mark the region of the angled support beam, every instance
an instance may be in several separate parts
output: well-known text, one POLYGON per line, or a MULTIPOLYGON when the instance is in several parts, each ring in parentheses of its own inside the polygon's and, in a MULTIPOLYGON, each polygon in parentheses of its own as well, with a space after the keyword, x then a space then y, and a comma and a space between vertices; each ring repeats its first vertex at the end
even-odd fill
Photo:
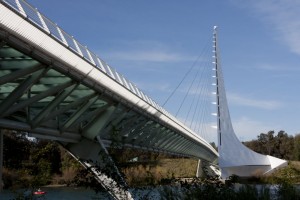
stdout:
POLYGON ((113 115, 117 108, 113 105, 109 105, 109 107, 105 107, 107 108, 101 112, 86 126, 84 128, 82 132, 83 135, 88 138, 93 140, 95 137, 102 134, 102 131, 111 120, 114 115, 113 115))
POLYGON ((128 128, 124 130, 123 136, 127 135, 126 138, 127 136, 128 140, 132 139, 131 136, 133 134, 135 134, 135 132, 139 132, 142 128, 143 127, 147 125, 147 123, 148 123, 150 122, 146 119, 142 120, 137 123, 136 123, 130 127, 128 127, 128 128))
POLYGON ((40 128, 32 129, 30 125, 26 123, 12 120, 4 119, 0 119, 0 127, 6 129, 17 130, 21 131, 28 132, 34 137, 51 139, 52 140, 62 141, 66 142, 77 143, 80 141, 81 137, 79 134, 69 132, 65 132, 62 134, 57 130, 56 129, 44 128, 40 128))
POLYGON ((78 133, 78 135, 76 134, 72 134, 75 136, 68 138, 70 137, 67 137, 61 134, 61 133, 54 135, 47 134, 35 133, 31 132, 33 133, 29 133, 28 136, 37 138, 49 140, 56 141, 64 142, 69 143, 78 143, 80 141, 81 137, 78 133))
POLYGON ((32 85, 36 83, 49 69, 50 68, 45 68, 47 69, 42 69, 35 72, 25 80, 14 90, 8 96, 0 105, 0 113, 3 113, 17 101, 18 101, 19 98, 32 87, 32 85))
POLYGON ((88 126, 93 123, 94 119, 95 119, 104 112, 111 106, 113 105, 107 104, 106 104, 102 106, 97 109, 94 110, 83 116, 79 116, 81 117, 79 118, 72 124, 77 123, 81 123, 85 121, 87 121, 89 122, 85 125, 88 126))
POLYGON ((48 114, 57 106, 67 97, 71 94, 74 89, 78 86, 78 82, 77 84, 71 85, 71 86, 67 88, 57 96, 56 97, 50 104, 46 107, 32 120, 31 124, 33 128, 35 128, 39 126, 43 121, 44 118, 47 117, 48 114))
POLYGON ((41 69, 45 68, 45 66, 40 64, 36 64, 35 66, 28 68, 18 70, 8 74, 1 77, 0 81, 0 85, 4 84, 25 76, 33 73, 41 69))
POLYGON ((168 138, 163 140, 162 140, 158 143, 155 145, 159 148, 163 148, 166 143, 167 145, 169 141, 173 140, 176 136, 176 134, 172 131, 168 131, 170 132, 166 132, 162 137, 164 138, 168 138))
POLYGON ((144 125, 148 122, 147 120, 143 118, 143 120, 139 121, 135 125, 131 125, 131 127, 127 127, 127 129, 125 130, 121 130, 123 131, 119 134, 124 138, 121 139, 123 139, 125 143, 130 143, 130 144, 132 143, 132 139, 134 138, 141 128, 141 127, 146 126, 144 125))
POLYGON ((68 104, 69 105, 67 105, 52 112, 45 118, 44 117, 44 121, 46 121, 50 119, 52 119, 64 113, 69 110, 79 106, 81 105, 90 99, 96 96, 98 94, 94 93, 89 95, 88 95, 73 102, 68 104))
POLYGON ((88 102, 80 107, 77 112, 74 113, 65 123, 61 129, 62 132, 70 127, 88 108, 89 110, 89 107, 97 101, 98 97, 99 96, 94 96, 96 97, 91 98, 88 102))
POLYGON ((182 143, 184 141, 183 139, 182 141, 180 136, 176 134, 176 135, 173 140, 169 141, 168 144, 167 144, 163 147, 169 150, 172 150, 173 148, 174 147, 178 144, 182 143))
POLYGON ((164 132, 158 131, 157 133, 149 143, 148 146, 152 148, 157 148, 157 143, 165 139, 162 137, 162 133, 168 131, 166 130, 162 131, 164 132))
POLYGON ((195 150, 195 146, 188 143, 184 145, 180 151, 187 154, 193 154, 191 153, 195 150))
POLYGON ((162 134, 166 132, 167 130, 167 128, 166 127, 162 127, 160 124, 158 128, 157 126, 156 134, 155 132, 154 134, 151 141, 149 141, 149 147, 150 145, 152 146, 156 144, 156 143, 162 139, 162 134))
POLYGON ((160 133, 158 137, 152 142, 151 142, 153 146, 154 147, 156 148, 162 141, 165 135, 169 134, 171 131, 171 130, 164 127, 161 129, 163 129, 160 133))
POLYGON ((19 103, 15 105, 10 108, 0 116, 7 116, 30 105, 31 105, 36 102, 48 96, 50 96, 72 85, 73 83, 70 81, 63 84, 53 87, 46 91, 36 95, 28 99, 29 100, 22 101, 19 103))
POLYGON ((132 117, 128 119, 127 120, 126 122, 117 127, 120 131, 120 135, 123 136, 125 136, 130 130, 134 129, 139 126, 139 123, 136 122, 140 122, 143 121, 139 119, 145 119, 142 116, 136 115, 132 117))
POLYGON ((149 121, 144 124, 138 129, 136 129, 128 135, 127 140, 130 142, 136 143, 136 141, 132 141, 135 139, 141 136, 142 134, 143 136, 143 133, 144 129, 145 129, 150 126, 152 125, 153 121, 149 121))
POLYGON ((152 129, 154 129, 150 134, 148 140, 143 142, 143 145, 147 147, 151 148, 153 143, 161 138, 159 137, 161 133, 161 128, 158 127, 161 125, 157 124, 155 128, 152 129))
POLYGON ((187 150, 194 151, 195 147, 195 146, 190 144, 190 142, 188 142, 178 147, 178 150, 183 152, 187 150))
POLYGON ((173 150, 171 151, 175 151, 178 152, 183 150, 186 145, 190 145, 190 142, 187 140, 180 141, 180 139, 178 140, 181 142, 174 143, 174 145, 169 148, 173 150))
POLYGON ((194 148, 194 145, 190 140, 186 139, 187 140, 183 140, 185 141, 180 144, 175 146, 177 147, 174 147, 179 149, 177 150, 183 151, 187 149, 185 148, 190 149, 194 148))
POLYGON ((132 130, 130 130, 126 133, 127 137, 126 137, 125 141, 131 143, 133 138, 136 137, 136 134, 140 133, 141 129, 146 126, 147 126, 148 123, 152 123, 146 120, 144 121, 143 121, 137 124, 130 129, 132 130))
POLYGON ((111 194, 114 199, 121 200, 131 200, 133 199, 123 178, 119 171, 114 162, 108 153, 100 137, 98 135, 97 138, 98 143, 94 140, 83 139, 79 143, 75 144, 67 144, 65 147, 73 157, 94 174, 97 181, 111 194))
POLYGON ((105 135, 103 134, 111 133, 111 131, 117 131, 118 133, 119 134, 115 135, 120 141, 122 137, 122 133, 121 135, 120 132, 122 128, 124 123, 126 123, 126 121, 129 117, 130 120, 130 109, 129 111, 124 108, 119 104, 118 109, 117 107, 116 111, 111 118, 110 122, 109 123, 103 130, 101 134, 103 136, 105 135))
POLYGON ((111 124, 117 128, 118 125, 121 126, 123 125, 122 120, 123 122, 125 118, 126 120, 126 118, 129 113, 129 111, 123 111, 125 112, 118 115, 120 116, 116 116, 114 120, 113 119, 111 124))
POLYGON ((190 141, 182 136, 179 136, 178 141, 178 142, 173 144, 171 147, 173 150, 174 148, 174 150, 184 146, 185 144, 189 144, 190 142, 190 141))
POLYGON ((148 129, 150 128, 147 128, 147 130, 143 130, 145 129, 141 130, 138 134, 137 133, 135 138, 134 136, 134 143, 137 145, 142 145, 140 144, 144 142, 143 141, 147 140, 150 134, 150 133, 148 129))
POLYGON ((143 129, 143 134, 135 140, 135 142, 136 144, 148 147, 148 145, 152 139, 155 133, 156 135, 157 133, 155 131, 159 125, 160 124, 151 124, 153 125, 147 128, 148 129, 143 129))
POLYGON ((149 138, 151 134, 152 133, 148 131, 150 130, 143 130, 142 134, 138 135, 135 139, 134 143, 137 145, 141 145, 144 146, 144 144, 149 138))
POLYGON ((160 148, 166 150, 166 151, 170 151, 169 147, 171 144, 175 144, 173 143, 178 141, 178 139, 177 135, 172 135, 174 136, 170 137, 170 139, 167 139, 164 143, 160 145, 160 148))

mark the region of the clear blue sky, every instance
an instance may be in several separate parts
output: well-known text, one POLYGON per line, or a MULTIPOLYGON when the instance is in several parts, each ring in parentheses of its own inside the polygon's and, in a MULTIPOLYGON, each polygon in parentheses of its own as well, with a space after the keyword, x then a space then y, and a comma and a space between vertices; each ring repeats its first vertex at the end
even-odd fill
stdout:
POLYGON ((300 67, 300 1, 294 0, 280 0, 276 1, 266 0, 254 0, 250 1, 234 0, 209 0, 205 1, 193 0, 184 1, 174 0, 154 0, 150 1, 140 0, 117 1, 113 0, 88 0, 84 1, 74 0, 53 0, 49 1, 29 0, 31 4, 83 44, 87 45, 90 49, 136 84, 158 103, 162 104, 178 82, 183 73, 189 68, 202 49, 206 42, 212 38, 212 29, 214 25, 219 25, 219 40, 225 84, 233 126, 239 139, 244 140, 256 139, 257 135, 263 132, 284 130, 289 134, 300 133, 299 113, 300 67))

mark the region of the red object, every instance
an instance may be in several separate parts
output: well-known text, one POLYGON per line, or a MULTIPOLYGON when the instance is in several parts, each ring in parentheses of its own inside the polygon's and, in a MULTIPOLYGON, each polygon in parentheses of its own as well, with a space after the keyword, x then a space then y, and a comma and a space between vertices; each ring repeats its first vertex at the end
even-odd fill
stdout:
POLYGON ((35 195, 43 195, 47 193, 45 191, 41 191, 39 190, 32 193, 35 195))

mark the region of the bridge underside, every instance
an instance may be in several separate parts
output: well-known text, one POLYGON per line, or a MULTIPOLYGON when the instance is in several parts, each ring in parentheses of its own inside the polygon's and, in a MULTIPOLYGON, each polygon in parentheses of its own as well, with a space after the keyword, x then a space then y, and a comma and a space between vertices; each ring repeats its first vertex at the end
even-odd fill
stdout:
POLYGON ((131 198, 129 193, 122 189, 117 185, 126 185, 120 176, 111 176, 115 173, 120 174, 106 151, 106 147, 126 147, 168 153, 175 155, 199 158, 209 161, 211 160, 210 153, 205 147, 201 147, 189 138, 156 121, 146 114, 135 109, 133 105, 128 104, 125 100, 120 100, 118 96, 111 94, 103 88, 100 89, 84 82, 82 77, 78 77, 71 71, 65 71, 61 68, 56 67, 57 63, 35 49, 11 36, 7 37, 7 33, 0 28, 0 127, 10 129, 28 132, 31 136, 59 141, 78 161, 93 172, 96 178, 108 190, 118 190, 109 192, 114 196, 122 193, 115 199, 131 198), (108 167, 113 173, 103 173, 108 167), (96 163, 101 163, 97 167, 96 163))
POLYGON ((201 158, 208 161, 215 156, 205 147, 200 146, 189 138, 167 126, 158 122, 145 113, 135 109, 134 105, 130 105, 125 100, 121 99, 115 94, 111 94, 104 88, 100 88, 92 83, 86 83, 84 77, 77 76, 76 72, 69 70, 65 70, 61 67, 56 67, 62 63, 57 63, 50 57, 48 57, 33 47, 17 39, 0 29, 0 123, 0 127, 17 130, 30 132, 32 136, 46 138, 56 140, 67 143, 77 143, 84 138, 94 140, 98 135, 105 146, 109 146, 113 142, 129 147, 174 154, 191 157, 201 158))
MULTIPOLYGON (((10 129, 28 132, 31 136, 59 141, 74 157, 86 167, 92 170, 98 180, 106 186, 117 183, 106 173, 101 173, 109 166, 115 167, 107 152, 106 148, 110 146, 117 147, 126 147, 161 152, 176 155, 198 158, 209 163, 216 162, 218 154, 209 144, 154 103, 146 96, 121 77, 115 71, 108 74, 106 70, 111 71, 110 67, 64 32, 48 19, 44 17, 24 1, 9 0, 0 2, 0 128, 10 129), (100 169, 93 163, 100 163, 100 169), (117 75, 117 79, 112 74, 117 75)), ((123 186, 124 195, 115 198, 121 199, 126 196, 130 199, 130 195, 123 186)), ((115 194, 119 192, 120 187, 116 186, 117 190, 110 193, 115 194)))

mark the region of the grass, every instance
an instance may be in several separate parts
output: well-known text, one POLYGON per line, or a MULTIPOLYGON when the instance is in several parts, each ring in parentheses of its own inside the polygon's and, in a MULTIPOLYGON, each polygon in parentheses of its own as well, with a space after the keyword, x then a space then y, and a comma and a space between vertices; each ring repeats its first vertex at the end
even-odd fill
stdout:
POLYGON ((170 158, 165 158, 159 160, 156 165, 139 164, 127 167, 122 169, 122 172, 125 174, 128 185, 133 187, 136 186, 140 186, 162 184, 167 180, 184 177, 184 178, 191 177, 195 177, 197 166, 197 160, 192 159, 180 158, 176 158, 168 159, 170 158))
POLYGON ((279 169, 270 175, 269 176, 261 177, 262 182, 268 183, 272 183, 274 184, 278 183, 285 182, 292 184, 299 184, 300 182, 300 161, 289 161, 288 166, 279 169))

